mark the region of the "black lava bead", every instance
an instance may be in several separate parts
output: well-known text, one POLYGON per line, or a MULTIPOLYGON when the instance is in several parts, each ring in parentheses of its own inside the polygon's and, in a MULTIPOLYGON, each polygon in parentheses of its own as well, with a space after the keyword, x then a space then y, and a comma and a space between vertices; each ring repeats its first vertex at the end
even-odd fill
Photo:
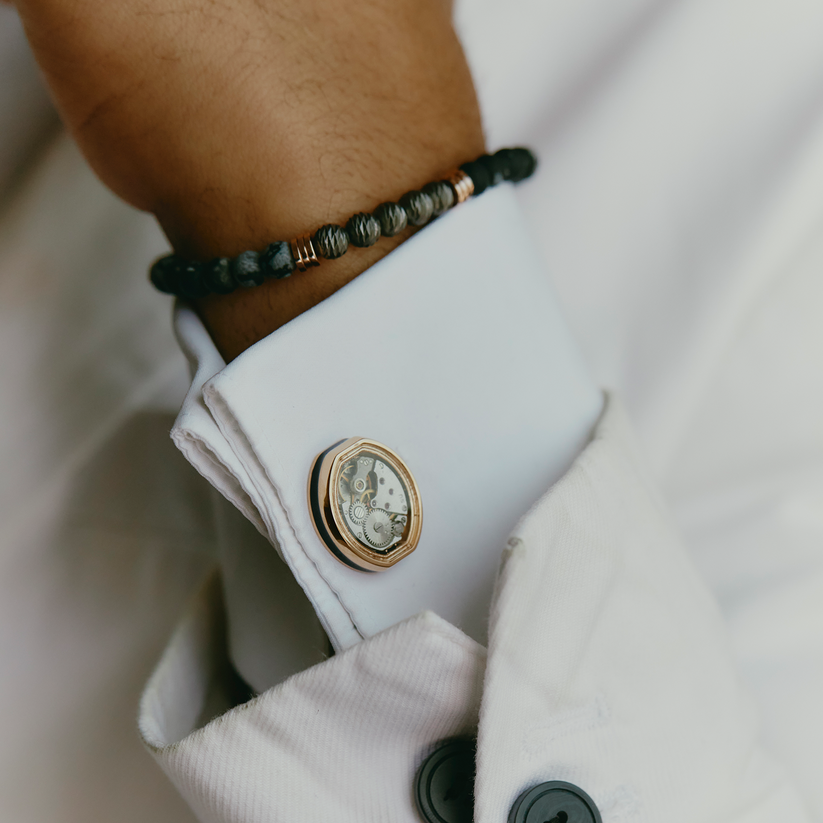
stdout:
POLYGON ((296 265, 289 243, 284 241, 277 241, 268 245, 260 255, 259 260, 260 269, 264 277, 278 279, 282 279, 289 276, 294 270, 296 265))
POLYGON ((525 148, 515 148, 513 149, 503 149, 497 152, 497 154, 506 153, 510 170, 510 175, 508 179, 515 183, 523 180, 531 176, 537 168, 537 158, 531 151, 525 148))
POLYGON ((246 251, 237 256, 231 261, 230 268, 232 276, 236 282, 240 287, 248 288, 259 285, 263 282, 264 276, 261 270, 259 259, 259 253, 255 251, 246 251))
POLYGON ((474 161, 462 165, 460 169, 466 173, 471 178, 474 185, 473 196, 477 196, 486 190, 491 183, 491 177, 485 164, 479 161, 474 161))
POLYGON ((397 235, 407 227, 408 219, 405 209, 398 203, 391 202, 387 202, 380 205, 374 210, 373 215, 379 222, 382 235, 386 237, 391 237, 397 235))
POLYGON ((197 299, 205 296, 210 292, 203 280, 204 267, 202 263, 192 261, 185 264, 180 268, 177 294, 186 299, 191 300, 197 299))
POLYGON ((227 294, 233 292, 237 286, 232 277, 230 270, 230 262, 228 258, 222 257, 217 257, 203 265, 203 282, 205 286, 211 293, 222 294, 227 294))
POLYGON ((402 205, 406 212, 409 224, 415 226, 420 226, 424 224, 433 216, 434 205, 430 196, 421 191, 411 191, 401 197, 399 203, 402 205))
POLYGON ((436 181, 427 184, 423 187, 422 191, 432 199, 433 207, 432 216, 437 217, 453 206, 454 202, 454 189, 445 181, 436 181))
POLYGON ((349 242, 349 238, 345 231, 341 226, 333 224, 327 224, 317 230, 312 239, 318 253, 322 257, 328 259, 335 259, 340 257, 345 254, 348 249, 349 242))
POLYGON ((179 281, 179 274, 185 263, 175 255, 171 254, 159 259, 153 265, 150 272, 150 279, 153 285, 160 291, 167 294, 176 294, 179 281))
POLYGON ((376 218, 369 214, 363 213, 359 213, 352 216, 348 221, 345 228, 352 245, 359 247, 367 247, 376 243, 380 236, 381 230, 380 225, 376 218))
POLYGON ((476 161, 482 165, 488 170, 490 181, 489 186, 495 186, 510 178, 511 171, 507 155, 503 152, 499 152, 494 155, 484 155, 476 161))
POLYGON ((475 162, 481 165, 487 170, 489 178, 489 185, 496 185, 503 181, 519 182, 532 175, 536 167, 536 157, 527 149, 516 148, 512 149, 501 149, 493 155, 484 155, 475 162))

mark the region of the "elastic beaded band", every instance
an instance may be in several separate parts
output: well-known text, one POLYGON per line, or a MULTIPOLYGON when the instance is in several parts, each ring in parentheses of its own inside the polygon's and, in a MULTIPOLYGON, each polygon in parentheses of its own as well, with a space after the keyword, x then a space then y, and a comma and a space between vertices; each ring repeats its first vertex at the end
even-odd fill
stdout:
POLYGON ((393 237, 409 226, 422 226, 451 208, 503 181, 518 182, 531 176, 537 164, 534 154, 526 148, 508 148, 464 164, 444 179, 432 182, 399 198, 398 202, 386 202, 377 206, 372 214, 358 213, 349 218, 344 227, 333 224, 324 225, 312 235, 301 236, 290 241, 274 241, 262 251, 245 251, 233 258, 218 257, 206 262, 186 260, 173 254, 160 258, 151 267, 150 280, 159 291, 192 300, 211 294, 227 294, 237 289, 254 287, 269 279, 287 278, 295 269, 302 271, 320 265, 321 259, 336 259, 345 254, 350 246, 369 247, 383 237, 393 237))

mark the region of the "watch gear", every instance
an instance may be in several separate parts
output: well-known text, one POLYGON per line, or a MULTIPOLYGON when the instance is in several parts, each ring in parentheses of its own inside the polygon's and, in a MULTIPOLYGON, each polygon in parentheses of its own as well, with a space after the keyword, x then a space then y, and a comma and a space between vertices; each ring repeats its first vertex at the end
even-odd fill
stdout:
POLYGON ((391 519, 388 513, 381 509, 372 509, 369 514, 365 522, 363 530, 364 536, 368 543, 377 548, 383 549, 390 544, 394 538, 391 519))
POLYGON ((362 525, 365 523, 369 510, 365 504, 358 502, 353 502, 349 508, 349 518, 358 525, 362 525))

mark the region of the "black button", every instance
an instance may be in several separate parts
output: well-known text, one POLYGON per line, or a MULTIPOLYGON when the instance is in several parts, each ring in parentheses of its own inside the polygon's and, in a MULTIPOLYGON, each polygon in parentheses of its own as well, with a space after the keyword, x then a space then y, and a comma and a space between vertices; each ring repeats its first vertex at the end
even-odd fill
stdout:
POLYGON ((509 823, 602 823, 600 813, 592 799, 580 788, 572 784, 559 781, 544 782, 524 792, 514 803, 509 814, 509 823))
POLYGON ((473 816, 475 757, 475 740, 459 739, 449 741, 441 746, 424 761, 416 777, 415 793, 419 812, 427 823, 471 823, 473 816))

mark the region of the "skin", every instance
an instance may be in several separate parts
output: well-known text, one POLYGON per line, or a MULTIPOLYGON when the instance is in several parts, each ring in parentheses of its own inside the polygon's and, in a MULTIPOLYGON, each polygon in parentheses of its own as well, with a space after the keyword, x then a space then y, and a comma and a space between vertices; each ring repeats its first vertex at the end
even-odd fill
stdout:
MULTIPOLYGON (((177 253, 201 259, 263 247, 270 241, 310 233, 326 222, 339 222, 420 186, 485 151, 480 116, 469 69, 451 24, 451 5, 443 0, 362 0, 356 3, 320 0, 16 0, 26 32, 64 120, 97 175, 124 200, 155 215, 177 253)), ((284 280, 200 301, 197 307, 220 351, 228 360, 349 282, 408 236, 409 232, 365 250, 351 249, 344 257, 284 280)))

